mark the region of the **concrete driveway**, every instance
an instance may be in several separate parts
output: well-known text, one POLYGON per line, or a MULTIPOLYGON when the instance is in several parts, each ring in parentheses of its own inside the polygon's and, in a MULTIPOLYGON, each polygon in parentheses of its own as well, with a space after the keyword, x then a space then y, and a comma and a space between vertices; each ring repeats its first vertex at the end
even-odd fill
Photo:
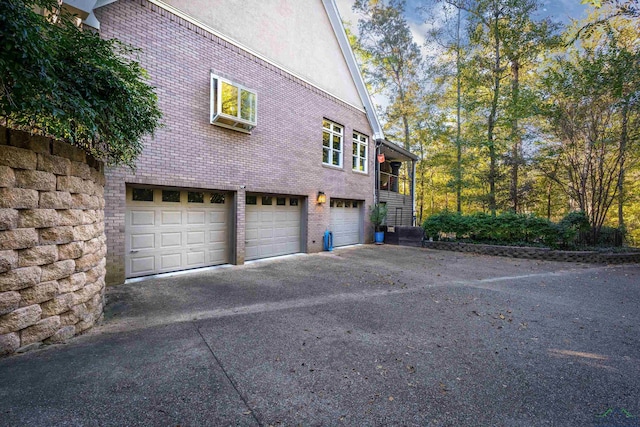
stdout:
POLYGON ((500 258, 402 247, 366 245, 313 255, 304 255, 193 274, 147 280, 109 289, 105 324, 67 344, 0 360, 0 425, 144 425, 189 426, 247 425, 568 426, 640 426, 640 266, 598 266, 500 258))

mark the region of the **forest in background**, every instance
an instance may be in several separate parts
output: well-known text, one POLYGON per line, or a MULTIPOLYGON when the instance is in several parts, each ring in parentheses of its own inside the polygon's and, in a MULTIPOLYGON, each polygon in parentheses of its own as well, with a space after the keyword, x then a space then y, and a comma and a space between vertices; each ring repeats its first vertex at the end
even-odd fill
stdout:
POLYGON ((360 18, 356 27, 345 26, 371 94, 385 105, 377 105, 388 138, 419 155, 415 177, 416 213, 418 225, 433 214, 444 212, 500 214, 506 212, 532 214, 558 222, 571 212, 584 211, 591 227, 591 238, 596 241, 603 228, 616 228, 625 233, 627 244, 640 245, 640 10, 636 0, 582 0, 592 6, 587 19, 564 26, 541 16, 539 0, 424 0, 419 11, 429 29, 422 46, 416 41, 405 16, 405 3, 401 0, 355 0, 353 8, 360 18))

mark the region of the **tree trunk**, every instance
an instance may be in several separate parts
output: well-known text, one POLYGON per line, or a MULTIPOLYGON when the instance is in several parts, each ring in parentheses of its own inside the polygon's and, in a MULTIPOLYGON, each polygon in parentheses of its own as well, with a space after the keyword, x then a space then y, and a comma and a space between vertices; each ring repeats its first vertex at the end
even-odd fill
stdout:
POLYGON ((552 182, 550 181, 547 188, 547 219, 551 221, 552 196, 552 182))
POLYGON ((620 165, 617 185, 618 189, 618 227, 622 232, 625 226, 624 219, 624 203, 625 195, 624 191, 625 169, 625 161, 628 137, 628 101, 623 105, 622 114, 621 132, 620 141, 620 165))
POLYGON ((511 72, 512 70, 512 109, 511 113, 512 117, 511 124, 512 160, 511 181, 510 192, 513 212, 518 214, 519 208, 519 197, 518 193, 519 167, 521 157, 520 153, 521 139, 518 127, 518 123, 519 85, 519 71, 520 65, 518 60, 514 59, 512 62, 511 72))
POLYGON ((493 72, 494 81, 493 90, 493 95, 490 112, 488 119, 487 134, 487 141, 489 152, 490 161, 489 176, 488 175, 489 185, 488 204, 492 215, 496 215, 496 192, 495 187, 497 175, 497 157, 494 138, 494 131, 496 124, 500 85, 500 77, 501 71, 500 66, 501 62, 500 51, 500 41, 498 23, 498 12, 494 17, 494 36, 495 62, 493 72))
POLYGON ((462 213, 461 201, 462 179, 462 155, 461 132, 461 75, 460 52, 460 36, 461 14, 461 9, 458 7, 457 24, 456 57, 457 91, 457 111, 456 120, 457 124, 456 141, 456 171, 455 175, 456 185, 456 210, 458 213, 462 213))

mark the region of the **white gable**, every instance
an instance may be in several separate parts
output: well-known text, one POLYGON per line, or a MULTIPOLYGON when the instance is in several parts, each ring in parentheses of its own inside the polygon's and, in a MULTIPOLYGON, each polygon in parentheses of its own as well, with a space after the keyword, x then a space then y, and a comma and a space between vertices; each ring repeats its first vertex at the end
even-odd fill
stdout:
POLYGON ((322 0, 163 0, 169 5, 247 48, 342 100, 362 109, 363 105, 324 6, 322 0))

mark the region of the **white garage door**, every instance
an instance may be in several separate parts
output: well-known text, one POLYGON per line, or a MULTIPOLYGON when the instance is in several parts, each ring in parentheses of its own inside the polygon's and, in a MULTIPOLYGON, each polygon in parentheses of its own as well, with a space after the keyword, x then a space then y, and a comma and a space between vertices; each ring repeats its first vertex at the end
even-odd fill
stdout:
POLYGON ((247 194, 246 199, 246 205, 245 260, 251 260, 301 252, 301 198, 288 196, 272 196, 247 194))
POLYGON ((335 199, 331 199, 330 204, 330 229, 333 235, 333 244, 336 247, 361 243, 361 220, 362 202, 353 200, 335 199))
POLYGON ((229 259, 229 234, 228 209, 229 201, 224 193, 199 191, 136 188, 127 188, 127 200, 125 230, 126 241, 125 245, 126 277, 133 277, 228 263, 229 259))

